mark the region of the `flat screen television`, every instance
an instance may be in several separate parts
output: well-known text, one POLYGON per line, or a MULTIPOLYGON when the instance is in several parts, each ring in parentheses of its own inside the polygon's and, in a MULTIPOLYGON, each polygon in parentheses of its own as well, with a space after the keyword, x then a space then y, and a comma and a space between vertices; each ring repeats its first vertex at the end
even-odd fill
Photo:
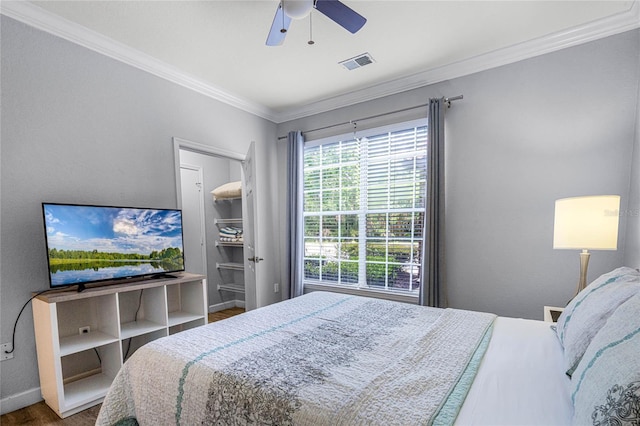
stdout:
POLYGON ((125 279, 161 276, 177 272, 184 271, 183 228, 181 209, 156 209, 52 203, 42 203, 50 284, 51 288, 78 285, 78 291, 82 291, 87 284, 97 283, 106 284, 111 281, 115 283, 125 279))

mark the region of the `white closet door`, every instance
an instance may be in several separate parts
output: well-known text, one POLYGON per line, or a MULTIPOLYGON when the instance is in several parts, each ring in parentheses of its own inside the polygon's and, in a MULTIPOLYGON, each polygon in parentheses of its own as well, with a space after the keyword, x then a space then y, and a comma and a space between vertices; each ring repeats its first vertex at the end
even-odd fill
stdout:
POLYGON ((243 164, 242 173, 242 206, 243 228, 244 254, 245 304, 245 310, 252 310, 259 306, 257 300, 257 287, 259 282, 258 278, 259 274, 261 258, 257 257, 256 244, 257 244, 256 237, 257 231, 256 227, 255 206, 255 165, 254 161, 255 153, 255 144, 252 142, 248 153, 243 164))
POLYGON ((206 275, 206 256, 204 212, 204 199, 202 191, 202 169, 198 166, 194 166, 181 164, 180 168, 181 178, 182 205, 183 219, 183 230, 185 261, 185 270, 189 272, 206 275))

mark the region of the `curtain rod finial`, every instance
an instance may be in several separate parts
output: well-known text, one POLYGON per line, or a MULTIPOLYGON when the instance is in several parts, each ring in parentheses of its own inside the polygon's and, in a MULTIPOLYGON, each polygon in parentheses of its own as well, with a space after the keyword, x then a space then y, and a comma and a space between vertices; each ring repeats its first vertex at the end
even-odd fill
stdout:
POLYGON ((449 97, 445 97, 444 100, 447 106, 447 108, 451 108, 451 102, 454 101, 463 99, 463 95, 457 95, 459 96, 449 97))

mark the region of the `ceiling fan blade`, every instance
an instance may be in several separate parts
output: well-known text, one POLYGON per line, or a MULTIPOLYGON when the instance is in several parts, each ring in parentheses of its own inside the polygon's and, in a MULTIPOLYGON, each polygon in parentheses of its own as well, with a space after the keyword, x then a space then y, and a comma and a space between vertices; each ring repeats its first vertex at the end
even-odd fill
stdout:
POLYGON ((315 7, 319 11, 331 19, 344 28, 352 33, 356 33, 366 22, 365 18, 338 0, 316 0, 315 7))
POLYGON ((285 14, 281 2, 278 6, 273 22, 266 41, 266 46, 277 46, 282 45, 286 35, 286 31, 282 32, 283 29, 287 31, 291 22, 291 18, 285 14))

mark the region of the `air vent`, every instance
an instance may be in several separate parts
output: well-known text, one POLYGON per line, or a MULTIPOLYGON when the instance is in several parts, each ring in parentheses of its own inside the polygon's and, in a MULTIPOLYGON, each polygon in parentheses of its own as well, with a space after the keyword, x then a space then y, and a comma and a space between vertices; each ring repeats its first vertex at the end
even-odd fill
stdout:
POLYGON ((354 57, 340 62, 338 63, 348 70, 353 70, 371 64, 375 62, 369 53, 365 53, 354 57))

